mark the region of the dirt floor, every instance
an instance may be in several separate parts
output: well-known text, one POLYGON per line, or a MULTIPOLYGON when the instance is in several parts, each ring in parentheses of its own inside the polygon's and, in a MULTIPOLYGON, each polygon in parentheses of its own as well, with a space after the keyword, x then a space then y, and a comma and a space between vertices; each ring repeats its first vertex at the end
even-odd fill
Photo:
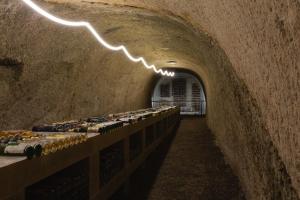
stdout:
POLYGON ((208 129, 204 118, 184 118, 176 132, 171 138, 151 155, 145 163, 131 178, 131 185, 127 184, 127 190, 121 189, 119 193, 114 196, 113 199, 147 200, 241 200, 245 199, 237 178, 233 173, 229 165, 225 163, 223 156, 219 149, 214 142, 214 137, 208 129), (127 198, 124 197, 124 191, 127 192, 127 198))

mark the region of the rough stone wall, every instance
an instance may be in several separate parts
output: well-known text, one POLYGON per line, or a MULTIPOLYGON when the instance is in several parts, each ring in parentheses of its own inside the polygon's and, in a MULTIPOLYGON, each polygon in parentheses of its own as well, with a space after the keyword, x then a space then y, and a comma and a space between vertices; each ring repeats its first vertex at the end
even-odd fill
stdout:
MULTIPOLYGON (((205 3, 204 15, 208 18, 211 28, 207 25, 203 25, 217 40, 232 64, 233 70, 237 76, 239 81, 231 86, 223 87, 222 91, 229 90, 226 88, 233 88, 233 95, 223 92, 223 99, 218 94, 216 104, 209 109, 214 116, 209 117, 209 125, 216 134, 220 145, 232 163, 245 163, 243 167, 238 170, 248 187, 250 199, 296 199, 295 194, 286 186, 291 184, 300 196, 300 136, 299 123, 300 115, 299 104, 300 74, 299 50, 300 44, 299 25, 300 21, 299 14, 299 2, 285 1, 246 1, 242 3, 237 1, 216 2, 210 1, 205 3), (215 111, 220 111, 224 114, 214 115, 215 111), (216 105, 224 101, 222 108, 216 105), (289 173, 290 178, 286 177, 289 173)), ((228 70, 223 70, 231 80, 237 79, 228 74, 228 70)))
POLYGON ((288 174, 286 166, 282 160, 277 149, 268 133, 261 111, 255 99, 251 96, 249 91, 244 82, 234 72, 224 53, 215 49, 210 51, 212 58, 207 57, 207 63, 211 66, 218 65, 218 67, 211 67, 211 76, 210 88, 214 88, 208 91, 209 100, 208 104, 210 128, 216 133, 217 143, 222 149, 235 172, 239 175, 243 187, 246 191, 247 199, 299 199, 296 188, 292 184, 290 175, 288 174))
MULTIPOLYGON (((278 151, 278 155, 283 161, 292 180, 293 185, 297 190, 300 197, 300 136, 299 131, 300 107, 299 103, 300 73, 300 2, 296 0, 260 1, 253 0, 249 1, 208 0, 192 0, 188 1, 176 0, 89 0, 91 1, 102 2, 148 8, 157 11, 178 16, 184 19, 196 29, 205 31, 215 39, 228 57, 237 75, 244 83, 250 94, 255 100, 260 111, 266 131, 266 133, 278 151)), ((209 117, 209 123, 216 135, 221 134, 219 126, 224 126, 231 130, 234 125, 223 120, 217 124, 213 122, 218 118, 209 117)), ((220 145, 225 149, 227 148, 225 144, 221 142, 220 145)), ((211 107, 210 113, 214 113, 216 109, 211 107)))

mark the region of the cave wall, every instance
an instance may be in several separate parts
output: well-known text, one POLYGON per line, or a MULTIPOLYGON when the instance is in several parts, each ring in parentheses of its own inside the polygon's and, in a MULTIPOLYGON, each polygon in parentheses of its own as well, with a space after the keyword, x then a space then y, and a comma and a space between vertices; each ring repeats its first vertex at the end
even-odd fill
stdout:
POLYGON ((245 190, 247 199, 291 199, 295 200, 299 199, 297 192, 297 188, 292 183, 291 176, 288 172, 285 164, 281 158, 277 149, 269 134, 260 108, 256 100, 251 95, 244 81, 239 78, 232 68, 232 66, 225 54, 217 48, 213 48, 208 52, 212 55, 206 57, 206 62, 211 68, 210 79, 211 77, 210 88, 208 91, 208 109, 209 111, 208 122, 216 137, 216 143, 220 146, 232 168, 234 169, 235 173, 239 175, 242 186, 245 190))
MULTIPOLYGON (((228 57, 234 71, 238 78, 234 78, 224 69, 225 74, 229 77, 229 81, 223 81, 222 83, 232 82, 232 86, 223 86, 222 90, 217 92, 215 104, 210 107, 209 125, 217 137, 219 144, 233 165, 240 165, 237 170, 247 186, 248 194, 250 199, 298 199, 300 195, 300 143, 299 124, 300 114, 299 110, 300 66, 299 54, 300 36, 299 1, 246 1, 242 2, 234 1, 225 1, 216 3, 215 1, 205 1, 203 11, 211 26, 203 24, 203 28, 207 30, 217 41, 228 57), (241 80, 234 84, 233 79, 241 80), (227 92, 229 88, 233 88, 233 91, 227 92), (294 190, 298 193, 296 197, 294 190)), ((202 22, 198 15, 198 23, 202 22)), ((221 66, 225 62, 219 62, 221 66)))

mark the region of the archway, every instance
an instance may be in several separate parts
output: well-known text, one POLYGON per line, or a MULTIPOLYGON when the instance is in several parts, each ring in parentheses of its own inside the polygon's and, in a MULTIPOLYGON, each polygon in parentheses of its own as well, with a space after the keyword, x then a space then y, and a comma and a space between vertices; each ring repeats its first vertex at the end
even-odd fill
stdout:
POLYGON ((171 77, 161 77, 157 80, 156 84, 152 93, 151 101, 152 107, 155 107, 165 105, 179 106, 181 110, 181 115, 195 115, 204 116, 206 113, 206 99, 205 90, 201 80, 191 72, 187 71, 178 70, 175 77, 169 78, 171 77))

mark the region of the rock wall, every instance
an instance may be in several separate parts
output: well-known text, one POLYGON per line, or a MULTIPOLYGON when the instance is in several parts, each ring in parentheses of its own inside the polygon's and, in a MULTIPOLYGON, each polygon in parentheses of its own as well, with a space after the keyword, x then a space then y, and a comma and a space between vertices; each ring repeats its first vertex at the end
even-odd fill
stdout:
POLYGON ((299 199, 296 188, 292 183, 291 177, 288 173, 286 165, 281 158, 278 150, 269 134, 260 108, 256 99, 253 98, 244 82, 236 75, 226 57, 226 56, 218 51, 212 52, 213 60, 218 62, 218 68, 212 68, 212 81, 208 95, 209 99, 208 105, 209 115, 208 121, 211 128, 216 135, 217 144, 221 147, 228 161, 239 176, 243 187, 246 192, 247 199, 299 199))

